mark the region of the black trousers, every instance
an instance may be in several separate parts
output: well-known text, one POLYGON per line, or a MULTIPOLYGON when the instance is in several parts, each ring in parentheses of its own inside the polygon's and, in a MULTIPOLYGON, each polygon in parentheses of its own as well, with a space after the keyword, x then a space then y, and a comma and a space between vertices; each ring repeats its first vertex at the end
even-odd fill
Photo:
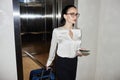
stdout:
POLYGON ((58 55, 55 61, 55 65, 56 75, 58 80, 75 80, 76 76, 77 64, 77 57, 73 58, 63 58, 59 56, 58 55))

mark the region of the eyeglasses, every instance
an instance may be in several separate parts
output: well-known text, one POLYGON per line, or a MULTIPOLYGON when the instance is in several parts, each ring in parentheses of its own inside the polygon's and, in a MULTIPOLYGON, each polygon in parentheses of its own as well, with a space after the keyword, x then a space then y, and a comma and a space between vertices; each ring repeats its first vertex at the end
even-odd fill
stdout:
POLYGON ((77 17, 81 16, 80 15, 80 13, 66 13, 66 14, 71 16, 72 17, 76 16, 77 17))

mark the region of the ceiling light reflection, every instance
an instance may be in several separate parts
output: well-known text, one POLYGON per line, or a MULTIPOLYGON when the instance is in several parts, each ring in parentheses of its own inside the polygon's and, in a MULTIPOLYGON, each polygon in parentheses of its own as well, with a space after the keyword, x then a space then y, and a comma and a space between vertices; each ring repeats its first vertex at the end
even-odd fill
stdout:
POLYGON ((28 18, 32 19, 39 18, 50 18, 54 16, 51 14, 44 15, 36 14, 22 14, 21 13, 20 18, 28 18))

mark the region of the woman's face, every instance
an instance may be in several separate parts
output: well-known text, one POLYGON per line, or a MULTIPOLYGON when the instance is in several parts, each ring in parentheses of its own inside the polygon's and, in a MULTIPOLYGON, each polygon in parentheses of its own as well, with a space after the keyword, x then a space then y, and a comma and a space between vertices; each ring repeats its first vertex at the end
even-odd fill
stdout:
POLYGON ((77 9, 73 7, 71 7, 71 9, 70 7, 65 15, 64 13, 64 17, 67 23, 69 23, 74 24, 77 20, 77 19, 79 16, 77 9))

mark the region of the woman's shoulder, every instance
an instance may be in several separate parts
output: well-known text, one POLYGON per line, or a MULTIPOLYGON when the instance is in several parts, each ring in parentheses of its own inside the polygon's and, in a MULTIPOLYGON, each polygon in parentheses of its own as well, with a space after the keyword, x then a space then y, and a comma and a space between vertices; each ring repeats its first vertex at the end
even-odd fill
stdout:
POLYGON ((77 27, 76 29, 76 27, 72 29, 79 30, 81 29, 77 27))
POLYGON ((55 33, 59 32, 61 28, 59 27, 57 27, 53 29, 54 34, 55 33))
MULTIPOLYGON (((61 31, 65 30, 62 26, 60 27, 54 28, 54 31, 60 31, 63 30, 61 31)), ((81 31, 81 29, 79 28, 73 28, 73 30, 76 30, 81 31)))
POLYGON ((58 27, 53 29, 56 31, 57 30, 62 30, 64 28, 62 27, 58 27))
POLYGON ((82 32, 80 28, 75 28, 72 30, 76 33, 81 33, 82 32))
POLYGON ((56 28, 59 30, 63 29, 63 26, 60 26, 56 28))
POLYGON ((73 28, 73 30, 81 31, 81 29, 79 28, 73 28))

